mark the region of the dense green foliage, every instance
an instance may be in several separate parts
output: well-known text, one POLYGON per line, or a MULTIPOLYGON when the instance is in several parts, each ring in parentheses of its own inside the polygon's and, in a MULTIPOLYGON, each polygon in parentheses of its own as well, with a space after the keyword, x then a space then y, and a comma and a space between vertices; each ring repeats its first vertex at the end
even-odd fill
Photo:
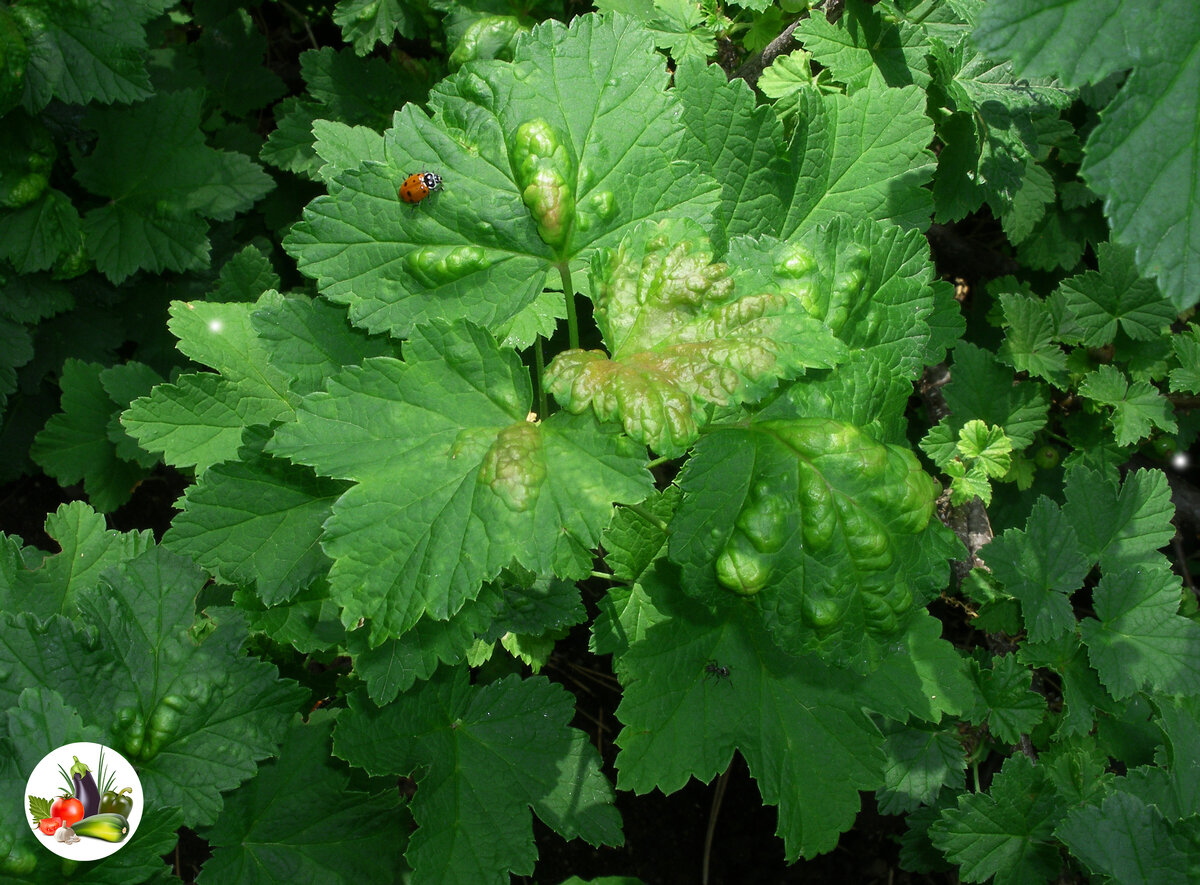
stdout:
POLYGON ((0 802, 0 881, 173 882, 180 871, 163 862, 185 827, 211 847, 197 882, 494 883, 537 874, 533 815, 564 838, 617 847, 624 837, 614 797, 713 781, 742 755, 791 862, 833 850, 871 791, 882 813, 906 816, 899 864, 914 873, 956 869, 962 881, 1184 883, 1200 877, 1200 616, 1163 454, 1186 453, 1199 428, 1200 331, 1190 318, 1200 292, 1200 20, 1191 1, 849 0, 840 6, 602 1, 597 10, 404 0, 298 5, 260 0, 9 0, 0 7, 0 480, 39 470, 85 495, 46 518, 57 553, 0 534, 0 794, 14 798, 45 751, 74 740, 107 742, 134 763, 146 792, 147 818, 123 850, 96 864, 66 864, 37 846, 22 805, 0 802), (575 698, 553 675, 556 650, 574 627, 621 682, 614 772, 574 720, 575 698), (171 469, 188 481, 164 536, 105 527, 145 478, 171 469), (728 74, 795 21, 794 40, 751 83, 728 74), (411 207, 397 196, 407 176, 437 172, 445 186, 411 207), (950 239, 973 258, 935 268, 930 245, 950 239))

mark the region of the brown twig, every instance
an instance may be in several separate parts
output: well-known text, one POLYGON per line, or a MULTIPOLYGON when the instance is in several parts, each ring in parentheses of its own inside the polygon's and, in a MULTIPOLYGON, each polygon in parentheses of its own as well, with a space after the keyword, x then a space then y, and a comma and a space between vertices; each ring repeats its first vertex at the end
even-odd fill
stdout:
POLYGON ((792 34, 803 19, 799 19, 787 27, 782 33, 768 44, 761 52, 745 61, 732 75, 730 79, 740 78, 746 80, 747 84, 753 87, 765 69, 780 55, 789 49, 793 41, 792 34))

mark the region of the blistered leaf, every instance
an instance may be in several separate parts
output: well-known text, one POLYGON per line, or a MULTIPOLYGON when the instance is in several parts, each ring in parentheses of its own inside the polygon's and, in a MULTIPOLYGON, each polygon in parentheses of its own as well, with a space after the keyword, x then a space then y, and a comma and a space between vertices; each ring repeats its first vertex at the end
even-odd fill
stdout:
MULTIPOLYGON (((315 277, 324 296, 349 307, 351 321, 367 329, 405 336, 414 324, 435 319, 468 318, 495 331, 538 297, 550 272, 615 243, 640 220, 683 216, 706 221, 717 199, 717 184, 678 156, 683 133, 667 83, 667 72, 648 32, 621 16, 585 15, 568 26, 547 21, 520 38, 512 61, 484 60, 466 66, 435 89, 428 100, 433 118, 406 104, 369 158, 328 176, 330 193, 313 201, 284 243, 304 273, 315 277), (411 208, 397 197, 397 190, 409 175, 425 171, 442 174, 444 187, 425 202, 411 208)), ((351 151, 338 151, 338 164, 351 162, 351 151)), ((344 130, 330 131, 331 139, 351 137, 344 130)))
POLYGON ((372 646, 409 629, 427 614, 442 621, 451 616, 514 559, 529 569, 579 578, 591 571, 592 551, 611 515, 613 503, 641 501, 651 489, 643 458, 628 439, 603 429, 590 417, 558 413, 541 422, 529 412, 532 394, 528 373, 513 350, 500 348, 489 334, 467 322, 420 327, 405 346, 405 362, 383 357, 370 359, 331 378, 325 390, 304 399, 297 422, 279 427, 268 450, 313 467, 321 474, 357 482, 337 500, 325 528, 323 547, 332 558, 331 595, 343 608, 343 622, 349 627, 364 617, 370 621, 372 646))
POLYGON ((929 522, 937 489, 908 448, 877 443, 853 426, 829 419, 796 419, 788 421, 761 421, 742 428, 721 430, 704 436, 678 478, 685 496, 671 524, 670 557, 683 567, 684 585, 690 594, 715 603, 730 593, 754 598, 779 642, 789 648, 819 647, 821 643, 858 643, 896 631, 914 603, 911 567, 921 560, 921 544, 913 542, 929 522))
POLYGON ((570 411, 579 412, 591 407, 602 420, 620 420, 629 435, 661 454, 678 455, 698 438, 706 405, 725 406, 756 400, 783 378, 793 377, 808 367, 830 367, 845 351, 826 326, 806 315, 799 302, 779 292, 736 292, 728 267, 714 263, 708 242, 697 229, 667 224, 639 229, 614 250, 601 252, 592 263, 592 285, 595 314, 609 352, 569 350, 557 356, 546 371, 546 386, 570 411))

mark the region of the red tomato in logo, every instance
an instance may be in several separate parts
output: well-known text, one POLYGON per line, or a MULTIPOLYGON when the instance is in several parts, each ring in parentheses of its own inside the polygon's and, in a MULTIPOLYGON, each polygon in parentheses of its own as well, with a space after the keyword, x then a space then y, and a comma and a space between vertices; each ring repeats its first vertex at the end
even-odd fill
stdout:
POLYGON ((51 811, 52 818, 59 818, 66 826, 72 826, 84 818, 84 808, 81 801, 72 797, 60 797, 52 804, 51 811))

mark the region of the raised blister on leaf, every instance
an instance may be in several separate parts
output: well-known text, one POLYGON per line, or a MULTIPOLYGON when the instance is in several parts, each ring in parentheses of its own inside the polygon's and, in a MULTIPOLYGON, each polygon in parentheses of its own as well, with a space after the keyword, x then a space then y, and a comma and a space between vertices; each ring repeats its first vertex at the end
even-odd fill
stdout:
POLYGON ((833 493, 826 481, 811 464, 800 460, 797 465, 798 475, 798 489, 797 502, 801 509, 801 517, 804 544, 814 553, 828 547, 837 528, 838 512, 834 502, 833 493))
POLYGON ((523 26, 515 16, 493 15, 484 15, 472 23, 463 33, 449 58, 450 67, 457 68, 469 61, 510 56, 512 48, 518 34, 527 33, 529 29, 523 26))
POLYGON ((477 246, 434 247, 430 246, 414 249, 405 256, 405 262, 410 272, 425 285, 432 287, 450 282, 487 269, 491 264, 485 251, 477 246))
POLYGON ((832 587, 824 586, 810 589, 804 595, 802 605, 803 618, 807 625, 818 631, 827 630, 838 625, 843 618, 852 600, 849 592, 836 593, 832 587))
POLYGON ((707 405, 725 406, 757 400, 782 379, 797 376, 807 367, 830 367, 839 360, 845 349, 825 326, 807 317, 794 299, 778 292, 737 293, 727 265, 713 262, 710 241, 694 223, 642 224, 614 250, 602 250, 592 260, 592 288, 596 317, 611 355, 573 350, 560 354, 546 371, 546 387, 569 411, 580 412, 590 407, 602 420, 619 420, 630 435, 664 455, 679 455, 697 438, 707 405))
POLYGON ((782 495, 774 494, 767 494, 744 509, 739 516, 735 526, 747 536, 755 548, 761 553, 768 554, 777 552, 783 545, 788 533, 788 517, 790 506, 782 495))
POLYGON ((615 194, 608 190, 598 190, 590 193, 583 202, 577 205, 576 226, 580 231, 585 232, 597 224, 611 220, 616 215, 618 207, 615 194))
POLYGON ((571 177, 573 166, 562 137, 546 120, 539 119, 525 122, 518 127, 511 153, 514 172, 524 203, 534 217, 541 238, 550 246, 564 247, 575 217, 575 195, 571 177))
POLYGON ((765 587, 771 576, 772 568, 770 555, 759 551, 749 537, 743 531, 735 531, 722 549, 717 559, 715 567, 718 581, 726 588, 741 596, 753 596, 765 587))
POLYGON ((569 410, 578 413, 591 406, 601 419, 620 420, 627 433, 635 440, 657 440, 656 450, 682 451, 698 434, 690 401, 686 394, 671 384, 670 379, 648 367, 622 364, 607 358, 603 352, 574 350, 559 355, 547 370, 545 386, 561 401, 570 401, 569 410))
POLYGON ((678 479, 684 497, 671 522, 668 556, 682 568, 682 586, 687 593, 709 604, 720 604, 726 592, 751 597, 775 638, 788 649, 849 649, 863 661, 859 649, 901 628, 914 603, 912 560, 923 544, 912 537, 927 528, 938 490, 909 449, 876 441, 865 431, 847 422, 815 417, 753 422, 704 434, 678 479))
POLYGON ((890 540, 886 530, 879 522, 857 503, 838 497, 836 501, 842 523, 847 550, 857 566, 864 570, 883 570, 890 566, 894 558, 890 540))
POLYGON ((863 245, 851 242, 839 244, 836 269, 832 271, 832 280, 825 274, 812 253, 803 245, 791 244, 786 247, 775 267, 777 276, 786 282, 783 290, 798 301, 808 315, 823 322, 836 333, 841 330, 849 318, 852 306, 860 302, 870 263, 870 255, 863 245))
POLYGON ((513 512, 527 511, 534 503, 547 475, 547 470, 540 431, 536 425, 526 422, 521 422, 502 429, 485 455, 479 473, 479 481, 487 485, 513 512))

